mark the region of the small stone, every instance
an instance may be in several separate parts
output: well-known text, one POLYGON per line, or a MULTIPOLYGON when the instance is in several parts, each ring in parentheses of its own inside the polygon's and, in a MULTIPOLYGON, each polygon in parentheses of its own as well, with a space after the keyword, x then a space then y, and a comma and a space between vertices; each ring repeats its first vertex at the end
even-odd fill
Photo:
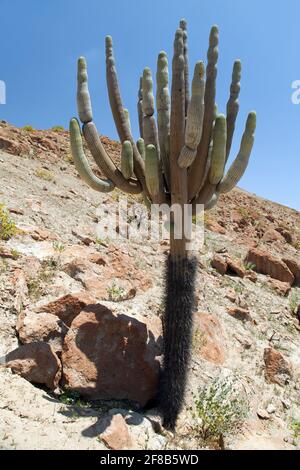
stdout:
POLYGON ((265 420, 266 420, 270 419, 270 415, 269 415, 268 411, 262 408, 258 408, 256 414, 257 412, 257 415, 260 419, 265 420))
POLYGON ((227 262, 225 258, 219 255, 215 254, 211 262, 211 266, 215 269, 222 275, 224 275, 227 271, 227 266, 228 268, 227 262))
POLYGON ((250 313, 248 310, 238 307, 231 307, 233 308, 228 308, 227 311, 229 315, 238 320, 240 320, 244 322, 248 322, 248 321, 252 322, 252 318, 250 313))
POLYGON ((276 408, 271 402, 267 407, 267 412, 270 414, 274 414, 276 412, 276 408))

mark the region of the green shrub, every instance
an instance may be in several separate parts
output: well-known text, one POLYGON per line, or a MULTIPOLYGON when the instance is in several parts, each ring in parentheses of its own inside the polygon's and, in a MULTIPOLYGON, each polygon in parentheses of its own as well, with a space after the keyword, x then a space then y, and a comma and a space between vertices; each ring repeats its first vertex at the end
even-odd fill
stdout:
POLYGON ((52 131, 57 132, 64 132, 65 130, 66 129, 62 126, 58 125, 57 126, 53 126, 51 129, 52 131))
POLYGON ((249 412, 247 403, 241 397, 237 387, 237 378, 226 378, 217 378, 209 385, 202 388, 199 392, 198 398, 195 402, 197 416, 200 420, 199 431, 202 438, 206 440, 212 438, 220 439, 232 431, 237 429, 241 424, 249 412))
POLYGON ((122 299, 124 295, 124 289, 120 287, 114 282, 113 282, 111 286, 107 288, 107 292, 109 296, 109 300, 116 302, 122 299))
POLYGON ((10 217, 8 212, 3 204, 0 204, 0 239, 3 240, 7 241, 17 233, 17 228, 15 223, 10 217))
POLYGON ((35 132, 35 129, 30 125, 26 125, 21 128, 25 131, 30 132, 35 132))
POLYGON ((54 176, 49 170, 42 168, 35 170, 35 175, 40 178, 46 181, 48 181, 50 182, 54 180, 54 176))

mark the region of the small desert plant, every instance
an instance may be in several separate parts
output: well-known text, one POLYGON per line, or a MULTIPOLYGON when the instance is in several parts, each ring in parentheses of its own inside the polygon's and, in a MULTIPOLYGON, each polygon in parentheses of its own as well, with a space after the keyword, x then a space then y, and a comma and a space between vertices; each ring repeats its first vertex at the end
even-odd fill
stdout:
POLYGON ((35 129, 30 125, 26 125, 21 128, 25 131, 30 132, 35 132, 35 129))
POLYGON ((289 306, 291 313, 295 315, 297 312, 298 308, 300 305, 300 291, 298 290, 292 290, 292 291, 289 296, 288 300, 289 302, 289 306))
POLYGON ((244 420, 248 413, 248 406, 245 401, 241 398, 236 386, 237 384, 237 378, 217 378, 209 385, 202 388, 199 392, 198 398, 195 402, 197 416, 200 421, 199 428, 200 434, 203 439, 223 438, 227 434, 236 429, 244 420))
POLYGON ((3 240, 7 241, 17 233, 17 228, 15 223, 10 217, 8 212, 3 204, 0 204, 0 239, 3 240))
POLYGON ((295 419, 292 419, 290 425, 290 429, 291 429, 293 433, 293 437, 297 442, 300 438, 300 421, 295 419))
POLYGON ((54 132, 64 132, 65 130, 65 128, 64 127, 60 125, 55 125, 57 126, 54 126, 50 129, 54 132))
POLYGON ((27 282, 28 291, 30 298, 37 300, 39 298, 43 295, 44 288, 44 284, 49 282, 54 278, 56 271, 58 267, 57 261, 53 258, 48 258, 43 261, 39 270, 36 276, 29 279, 27 282))
POLYGON ((62 253, 65 249, 65 245, 62 243, 58 241, 54 241, 53 244, 53 249, 58 253, 62 253))
POLYGON ((255 263, 250 262, 246 262, 244 265, 245 270, 248 271, 255 270, 256 266, 255 263))
POLYGON ((54 180, 54 177, 52 173, 48 170, 43 168, 40 168, 35 171, 35 175, 40 178, 46 181, 48 181, 50 182, 54 180))
POLYGON ((113 282, 111 286, 107 288, 107 292, 109 297, 109 300, 113 301, 117 302, 115 301, 121 300, 124 294, 124 289, 120 287, 114 282, 113 282))

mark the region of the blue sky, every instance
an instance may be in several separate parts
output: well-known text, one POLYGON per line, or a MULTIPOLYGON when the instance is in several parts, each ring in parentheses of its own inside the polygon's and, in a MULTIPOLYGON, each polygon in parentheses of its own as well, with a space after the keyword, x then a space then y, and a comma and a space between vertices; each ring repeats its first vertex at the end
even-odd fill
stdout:
POLYGON ((148 2, 137 0, 25 0, 0 0, 0 46, 1 56, 0 79, 7 83, 7 105, 0 105, 0 118, 19 126, 29 124, 41 129, 61 124, 67 127, 69 118, 76 114, 76 61, 78 56, 86 55, 89 66, 90 87, 93 103, 94 117, 100 133, 115 138, 116 134, 108 103, 105 79, 104 37, 109 33, 113 36, 118 70, 124 105, 130 109, 133 128, 137 135, 136 99, 139 77, 144 67, 149 65, 154 71, 158 52, 164 48, 171 58, 173 36, 179 20, 183 17, 187 19, 189 27, 190 63, 206 58, 208 36, 211 25, 218 24, 220 28, 220 53, 217 98, 220 113, 224 112, 228 96, 232 64, 236 58, 241 58, 243 65, 242 89, 240 97, 240 113, 236 130, 232 158, 237 151, 248 111, 255 109, 258 115, 256 141, 248 171, 239 185, 249 191, 300 210, 300 105, 296 106, 291 103, 291 85, 294 80, 300 80, 300 57, 299 53, 300 33, 300 0, 251 0, 152 0, 148 2))

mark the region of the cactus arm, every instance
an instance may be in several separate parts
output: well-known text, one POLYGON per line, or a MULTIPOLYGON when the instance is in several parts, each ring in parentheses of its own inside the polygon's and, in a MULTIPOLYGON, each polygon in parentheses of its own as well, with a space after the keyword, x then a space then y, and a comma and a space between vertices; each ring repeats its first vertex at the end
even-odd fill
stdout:
POLYGON ((121 159, 121 171, 125 179, 128 180, 133 177, 133 151, 132 146, 130 141, 124 141, 122 146, 121 159))
MULTIPOLYGON (((184 205, 188 202, 187 185, 187 170, 179 167, 178 162, 178 158, 184 143, 185 119, 185 99, 184 76, 184 58, 183 31, 179 29, 175 33, 174 48, 174 52, 172 66, 171 110, 170 131, 170 158, 171 180, 171 199, 172 205, 177 204, 183 209, 184 205)), ((186 256, 186 240, 184 236, 179 240, 175 239, 171 231, 171 255, 172 259, 180 259, 186 256)))
POLYGON ((218 56, 218 36, 219 34, 217 26, 213 26, 210 33, 209 44, 207 59, 205 95, 204 100, 205 104, 205 108, 201 141, 198 147, 197 155, 189 170, 189 200, 192 200, 199 191, 199 189, 203 183, 207 157, 212 133, 212 127, 214 119, 214 114, 216 91, 217 64, 218 56))
MULTIPOLYGON (((157 177, 157 181, 159 185, 159 189, 155 199, 155 203, 160 203, 164 202, 165 198, 163 177, 161 167, 160 155, 160 151, 158 137, 158 133, 155 120, 154 113, 154 106, 153 83, 151 71, 149 68, 145 68, 143 74, 143 120, 143 126, 144 142, 146 149, 151 145, 155 146, 157 163, 159 170, 157 177)), ((148 183, 147 185, 148 189, 149 189, 148 183)))
POLYGON ((227 124, 227 133, 226 156, 226 163, 229 157, 230 151, 231 149, 236 120, 239 110, 239 104, 238 99, 240 91, 241 69, 241 61, 235 61, 233 68, 232 76, 232 80, 230 90, 230 96, 227 105, 227 118, 226 116, 227 124))
POLYGON ((167 54, 163 51, 158 54, 156 79, 157 87, 156 99, 157 111, 158 133, 160 152, 163 170, 168 188, 170 188, 170 171, 169 152, 167 146, 167 141, 170 130, 170 98, 168 84, 169 80, 168 63, 167 54))
POLYGON ((117 130, 121 143, 128 139, 131 143, 133 148, 134 166, 134 171, 137 178, 140 182, 143 188, 147 193, 147 189, 145 179, 145 167, 143 159, 139 153, 135 143, 127 125, 121 98, 113 50, 113 45, 111 36, 106 36, 106 78, 110 105, 117 130))
POLYGON ((114 183, 117 187, 127 193, 134 194, 139 194, 142 189, 139 181, 131 179, 126 180, 121 172, 115 165, 111 159, 108 155, 102 144, 97 130, 95 124, 93 122, 83 125, 83 134, 87 143, 91 153, 98 166, 114 183))
POLYGON ((121 141, 129 140, 129 135, 130 133, 128 128, 121 97, 118 80, 113 49, 113 45, 111 36, 106 36, 106 75, 109 98, 111 108, 114 119, 119 137, 121 141))
POLYGON ((189 94, 189 66, 188 53, 187 32, 187 23, 185 19, 180 20, 180 26, 178 26, 182 29, 183 33, 184 53, 184 69, 185 91, 185 116, 187 116, 188 109, 190 97, 189 94))
POLYGON ((198 62, 195 66, 192 84, 192 96, 188 108, 185 135, 185 145, 182 150, 179 158, 178 163, 181 168, 188 168, 193 162, 197 153, 197 149, 201 139, 204 111, 204 98, 205 82, 204 78, 205 72, 204 62, 198 62))
POLYGON ((129 110, 125 108, 124 107, 124 111, 123 109, 125 115, 126 123, 127 126, 130 133, 131 135, 131 126, 130 117, 129 110))
POLYGON ((143 98, 142 81, 142 77, 140 77, 140 82, 138 94, 138 101, 137 105, 138 115, 139 129, 141 138, 143 138, 143 106, 142 102, 143 98))
POLYGON ((160 191, 159 179, 159 175, 160 171, 157 151, 155 146, 151 144, 146 146, 145 172, 146 180, 147 187, 151 196, 152 200, 155 201, 159 195, 160 191))
POLYGON ((99 178, 95 176, 91 169, 88 161, 86 157, 84 152, 82 139, 81 134, 80 126, 76 118, 72 118, 70 122, 70 139, 72 155, 74 160, 75 166, 79 174, 84 181, 93 189, 99 192, 109 192, 114 190, 115 186, 113 182, 109 180, 104 180, 99 178))
POLYGON ((86 61, 84 57, 80 57, 78 60, 77 73, 77 105, 79 117, 82 123, 86 123, 92 121, 93 117, 91 101, 88 86, 88 81, 87 66, 86 61))
POLYGON ((139 138, 136 144, 139 152, 141 156, 143 159, 144 161, 145 159, 145 145, 144 140, 143 138, 139 138))
POLYGON ((222 179, 217 188, 219 193, 226 193, 232 190, 237 184, 242 177, 248 165, 249 160, 253 146, 254 142, 254 136, 256 125, 256 112, 251 112, 248 117, 244 134, 243 135, 239 152, 236 158, 232 164, 225 177, 222 179))
POLYGON ((213 185, 217 185, 221 180, 223 176, 225 163, 226 153, 227 129, 227 125, 225 116, 219 115, 216 120, 213 132, 213 145, 211 155, 211 164, 209 172, 209 182, 213 185))

